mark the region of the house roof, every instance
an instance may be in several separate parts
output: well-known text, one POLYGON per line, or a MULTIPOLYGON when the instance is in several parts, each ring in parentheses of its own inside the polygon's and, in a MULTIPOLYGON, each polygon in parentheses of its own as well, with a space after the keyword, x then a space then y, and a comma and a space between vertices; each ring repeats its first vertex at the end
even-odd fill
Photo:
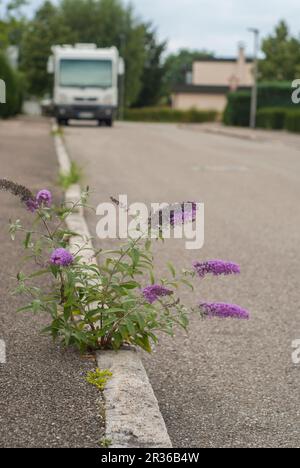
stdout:
MULTIPOLYGON (((232 90, 229 86, 209 85, 201 85, 185 84, 181 84, 179 85, 175 85, 172 90, 174 93, 193 94, 219 94, 221 95, 226 94, 232 90)), ((251 87, 245 86, 241 86, 237 88, 239 89, 238 90, 246 91, 251 89, 251 87)))
MULTIPOLYGON (((236 63, 238 59, 237 57, 225 57, 221 58, 213 57, 208 57, 206 58, 200 58, 195 60, 194 62, 218 62, 220 63, 225 62, 223 63, 229 62, 236 63)), ((248 63, 252 63, 253 61, 253 59, 249 57, 246 57, 245 60, 248 63)))

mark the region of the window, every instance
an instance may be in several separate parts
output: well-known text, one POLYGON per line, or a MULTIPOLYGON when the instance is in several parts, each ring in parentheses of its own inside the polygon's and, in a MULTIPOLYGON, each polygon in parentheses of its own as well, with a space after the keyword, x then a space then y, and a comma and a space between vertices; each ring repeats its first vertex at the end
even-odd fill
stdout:
POLYGON ((60 86, 67 87, 80 87, 107 88, 112 87, 112 61, 108 60, 95 60, 73 59, 62 59, 60 62, 60 86))

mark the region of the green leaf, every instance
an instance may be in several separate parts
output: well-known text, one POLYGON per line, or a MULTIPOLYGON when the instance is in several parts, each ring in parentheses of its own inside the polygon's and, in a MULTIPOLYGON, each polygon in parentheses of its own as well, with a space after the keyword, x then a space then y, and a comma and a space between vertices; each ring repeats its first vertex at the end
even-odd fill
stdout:
POLYGON ((167 265, 174 279, 176 276, 176 271, 172 263, 170 262, 168 262, 167 265))
POLYGON ((47 269, 43 269, 45 270, 40 270, 30 275, 29 276, 28 278, 30 279, 38 277, 43 275, 49 273, 49 270, 47 269))
POLYGON ((149 274, 150 274, 150 278, 151 284, 155 284, 155 277, 152 269, 149 274))
POLYGON ((134 250, 133 248, 130 255, 131 257, 133 262, 133 266, 136 267, 138 265, 140 257, 140 253, 138 249, 134 248, 134 250))
POLYGON ((32 233, 30 232, 29 231, 26 235, 26 237, 24 241, 24 245, 25 249, 28 249, 30 244, 32 233))
POLYGON ((181 279, 181 283, 185 284, 187 286, 193 291, 194 291, 194 286, 188 281, 184 279, 181 279))
POLYGON ((142 337, 135 337, 133 341, 136 344, 147 352, 150 353, 152 352, 152 350, 149 339, 148 335, 146 335, 141 338, 142 337))
POLYGON ((123 288, 128 289, 134 289, 139 287, 139 283, 135 282, 127 282, 126 283, 122 283, 119 285, 123 288))
POLYGON ((135 325, 128 319, 127 319, 125 323, 125 324, 130 335, 133 336, 135 335, 137 330, 136 329, 135 325))

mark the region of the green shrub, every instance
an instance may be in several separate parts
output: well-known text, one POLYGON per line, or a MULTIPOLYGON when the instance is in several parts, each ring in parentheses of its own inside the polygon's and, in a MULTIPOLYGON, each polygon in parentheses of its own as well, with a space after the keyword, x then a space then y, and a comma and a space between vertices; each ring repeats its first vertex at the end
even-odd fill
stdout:
POLYGON ((290 110, 286 112, 285 125, 285 129, 291 132, 300 133, 300 110, 290 110))
POLYGON ((227 99, 227 105, 224 112, 223 117, 223 122, 225 125, 242 126, 249 126, 250 118, 250 101, 251 103, 250 93, 247 91, 238 91, 229 93, 227 99))
POLYGON ((125 120, 131 121, 150 122, 178 123, 198 123, 215 121, 217 117, 217 112, 212 110, 202 111, 194 109, 189 110, 185 111, 175 109, 167 108, 152 108, 137 108, 127 109, 125 112, 125 120))
POLYGON ((21 112, 23 99, 22 91, 23 87, 23 81, 21 76, 11 68, 7 60, 3 54, 0 54, 0 79, 4 80, 6 87, 6 104, 0 104, 0 118, 7 118, 16 115, 21 112))
POLYGON ((283 129, 285 126, 285 121, 286 117, 287 109, 283 108, 264 108, 258 110, 257 117, 257 127, 261 128, 279 130, 283 129))
MULTIPOLYGON (((250 117, 251 95, 251 89, 247 91, 238 91, 229 93, 228 96, 227 105, 223 115, 223 121, 226 125, 243 126, 249 126, 250 117)), ((291 94, 291 82, 281 82, 279 83, 275 82, 273 83, 261 83, 258 87, 258 109, 269 108, 273 107, 276 108, 287 108, 292 107, 291 94)))
MULTIPOLYGON (((173 204, 153 212, 150 217, 132 213, 130 221, 138 217, 139 226, 129 228, 134 237, 128 232, 128 237, 120 246, 120 240, 116 238, 113 250, 90 251, 86 236, 69 230, 65 227, 66 219, 80 208, 87 208, 88 192, 84 192, 78 202, 62 204, 58 207, 52 204, 52 194, 44 188, 35 195, 28 188, 5 179, 0 179, 0 191, 8 192, 18 198, 24 207, 24 216, 27 228, 23 227, 21 221, 11 222, 9 230, 12 239, 17 239, 22 243, 24 255, 20 261, 15 293, 30 301, 19 312, 47 313, 50 323, 42 330, 66 346, 77 347, 83 352, 100 349, 120 349, 123 344, 131 344, 151 353, 153 344, 158 343, 158 335, 166 334, 173 337, 177 327, 187 330, 191 315, 197 313, 200 318, 210 317, 248 319, 249 313, 237 305, 220 303, 199 303, 196 297, 195 307, 185 306, 180 297, 180 287, 194 290, 193 281, 197 283, 207 274, 238 274, 240 269, 238 265, 222 261, 198 262, 177 272, 171 262, 167 263, 168 272, 162 279, 156 271, 153 247, 158 241, 163 241, 166 227, 168 235, 178 226, 199 220, 197 212, 198 204, 194 202, 173 204), (36 265, 36 270, 29 276, 22 270, 26 262, 36 265), (45 284, 41 288, 38 278, 45 277, 45 284), (70 246, 69 241, 74 235, 76 241, 70 246), (87 252, 93 262, 85 261, 87 252)), ((98 370, 87 375, 89 382, 103 390, 110 372, 98 370)))

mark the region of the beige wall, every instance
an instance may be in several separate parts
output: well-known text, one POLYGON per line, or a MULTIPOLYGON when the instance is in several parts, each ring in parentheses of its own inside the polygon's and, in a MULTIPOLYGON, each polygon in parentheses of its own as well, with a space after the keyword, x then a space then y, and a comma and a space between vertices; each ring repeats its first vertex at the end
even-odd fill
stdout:
POLYGON ((252 86, 253 82, 252 67, 253 67, 252 63, 246 62, 243 52, 240 52, 240 55, 236 62, 222 62, 206 61, 194 62, 193 67, 193 85, 205 85, 228 86, 232 87, 236 86, 252 86))
POLYGON ((176 109, 184 110, 188 110, 194 108, 200 110, 215 110, 219 112, 223 112, 227 102, 226 95, 203 94, 185 93, 177 93, 172 96, 172 107, 176 109))

